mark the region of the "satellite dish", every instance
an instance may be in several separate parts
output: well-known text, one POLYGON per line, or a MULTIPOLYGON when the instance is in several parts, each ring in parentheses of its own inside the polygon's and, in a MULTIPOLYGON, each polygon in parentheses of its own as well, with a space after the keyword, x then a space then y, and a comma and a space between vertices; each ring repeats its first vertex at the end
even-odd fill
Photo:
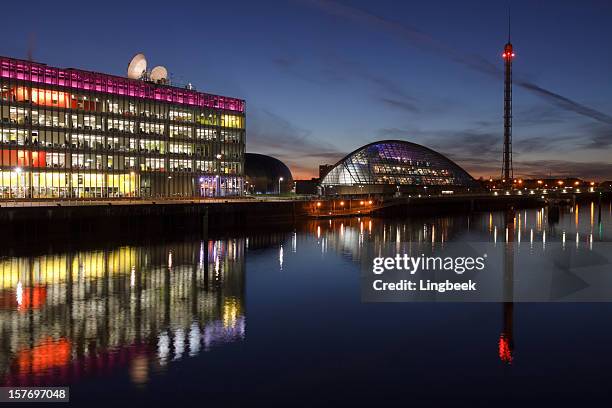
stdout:
POLYGON ((162 83, 168 82, 167 81, 168 77, 168 73, 166 68, 162 66, 157 66, 152 69, 151 73, 150 78, 153 82, 162 83))
POLYGON ((141 53, 134 56, 128 66, 127 70, 127 74, 128 78, 135 79, 139 79, 146 73, 147 63, 145 56, 141 53))

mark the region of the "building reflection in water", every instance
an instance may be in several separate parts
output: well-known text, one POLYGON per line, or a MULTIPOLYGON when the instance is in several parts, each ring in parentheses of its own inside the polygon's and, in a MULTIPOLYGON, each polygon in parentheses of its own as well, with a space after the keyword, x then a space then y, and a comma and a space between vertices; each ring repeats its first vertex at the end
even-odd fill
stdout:
MULTIPOLYGON (((514 299, 514 269, 515 257, 535 255, 534 249, 547 251, 547 243, 560 243, 563 251, 583 249, 592 250, 594 240, 608 241, 612 239, 608 232, 612 227, 612 203, 592 203, 559 208, 558 217, 550 217, 549 208, 526 209, 464 215, 433 217, 418 217, 402 219, 383 219, 366 217, 346 219, 334 219, 313 221, 306 225, 306 232, 315 237, 323 257, 330 250, 358 264, 368 263, 372 256, 380 256, 384 244, 393 244, 398 253, 418 256, 426 246, 433 251, 455 240, 489 241, 497 245, 503 245, 504 273, 503 291, 505 299, 514 299), (574 237, 575 245, 565 245, 569 237, 574 237), (601 207, 609 209, 601 217, 601 207)), ((499 357, 504 363, 512 363, 514 357, 514 330, 516 323, 514 313, 514 302, 503 302, 502 332, 497 340, 499 357)))
MULTIPOLYGON (((150 246, 127 246, 103 250, 0 259, 0 381, 7 385, 26 385, 71 383, 84 376, 107 373, 117 367, 125 367, 136 385, 147 383, 153 375, 174 361, 202 354, 218 345, 245 339, 245 252, 274 247, 278 268, 290 273, 292 257, 299 257, 301 248, 316 247, 322 258, 331 251, 358 264, 367 262, 389 244, 402 253, 420 255, 425 248, 436 251, 450 242, 468 239, 487 241, 505 246, 506 268, 505 290, 512 291, 512 278, 515 256, 530 256, 537 251, 547 251, 546 242, 562 242, 562 250, 591 249, 594 240, 609 240, 612 207, 608 205, 603 217, 595 216, 600 210, 591 205, 576 205, 563 210, 558 220, 550 224, 547 209, 522 210, 509 214, 502 212, 425 218, 417 217, 398 220, 370 218, 335 219, 311 221, 290 232, 268 232, 247 238, 150 246)), ((509 363, 515 358, 513 338, 516 325, 513 303, 505 303, 503 307, 503 325, 497 341, 501 360, 509 363)))
POLYGON ((244 258, 245 246, 243 238, 218 241, 195 242, 143 247, 121 247, 108 250, 0 259, 0 378, 5 385, 69 384, 84 376, 107 373, 118 367, 127 367, 134 384, 146 383, 153 371, 163 370, 166 364, 210 350, 214 346, 243 339, 245 335, 244 284, 245 267, 244 258))
MULTIPOLYGON (((500 360, 506 363, 511 364, 513 360, 514 344, 514 305, 513 301, 514 295, 514 258, 515 254, 514 247, 515 226, 517 223, 517 215, 514 209, 508 209, 505 214, 505 223, 506 239, 503 257, 503 289, 504 293, 502 297, 506 300, 503 304, 503 329, 500 335, 498 346, 500 360)), ((520 219, 520 213, 519 213, 517 237, 520 237, 521 224, 520 219)), ((518 244, 520 244, 520 238, 518 238, 518 244)))

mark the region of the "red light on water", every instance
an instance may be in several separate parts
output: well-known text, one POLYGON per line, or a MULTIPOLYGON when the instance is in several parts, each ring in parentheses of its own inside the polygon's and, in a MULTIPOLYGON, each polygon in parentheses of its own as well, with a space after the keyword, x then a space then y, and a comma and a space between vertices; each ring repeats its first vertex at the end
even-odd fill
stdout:
POLYGON ((510 345, 507 338, 506 338, 505 334, 502 333, 499 340, 498 347, 499 356, 500 360, 504 362, 505 363, 511 364, 513 359, 512 352, 510 345))

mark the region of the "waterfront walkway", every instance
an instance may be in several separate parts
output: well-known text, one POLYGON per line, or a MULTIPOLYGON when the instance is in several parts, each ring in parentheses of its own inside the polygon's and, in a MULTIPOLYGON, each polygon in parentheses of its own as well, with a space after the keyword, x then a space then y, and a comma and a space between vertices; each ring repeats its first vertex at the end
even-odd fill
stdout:
POLYGON ((4 201, 0 200, 0 208, 5 207, 9 208, 30 207, 74 207, 89 206, 112 205, 119 206, 142 205, 186 204, 241 203, 268 202, 307 201, 309 200, 298 196, 294 197, 242 197, 238 198, 234 197, 208 198, 189 198, 171 199, 167 198, 149 199, 107 199, 101 198, 97 199, 59 200, 49 200, 45 199, 37 200, 10 200, 4 201))

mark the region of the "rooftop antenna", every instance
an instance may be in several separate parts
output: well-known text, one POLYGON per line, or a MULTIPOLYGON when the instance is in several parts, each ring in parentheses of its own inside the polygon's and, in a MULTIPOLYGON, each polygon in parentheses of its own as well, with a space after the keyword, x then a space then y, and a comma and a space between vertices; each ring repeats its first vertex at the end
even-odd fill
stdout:
POLYGON ((167 84, 168 82, 168 74, 167 69, 163 66, 157 66, 152 69, 152 70, 150 74, 150 80, 156 83, 167 84))
POLYGON ((508 12, 507 10, 508 16, 508 43, 512 42, 511 41, 511 25, 510 2, 508 4, 508 12))
POLYGON ((128 78, 135 79, 140 79, 147 76, 147 62, 145 56, 141 53, 137 53, 132 59, 129 64, 127 68, 127 74, 128 78))

